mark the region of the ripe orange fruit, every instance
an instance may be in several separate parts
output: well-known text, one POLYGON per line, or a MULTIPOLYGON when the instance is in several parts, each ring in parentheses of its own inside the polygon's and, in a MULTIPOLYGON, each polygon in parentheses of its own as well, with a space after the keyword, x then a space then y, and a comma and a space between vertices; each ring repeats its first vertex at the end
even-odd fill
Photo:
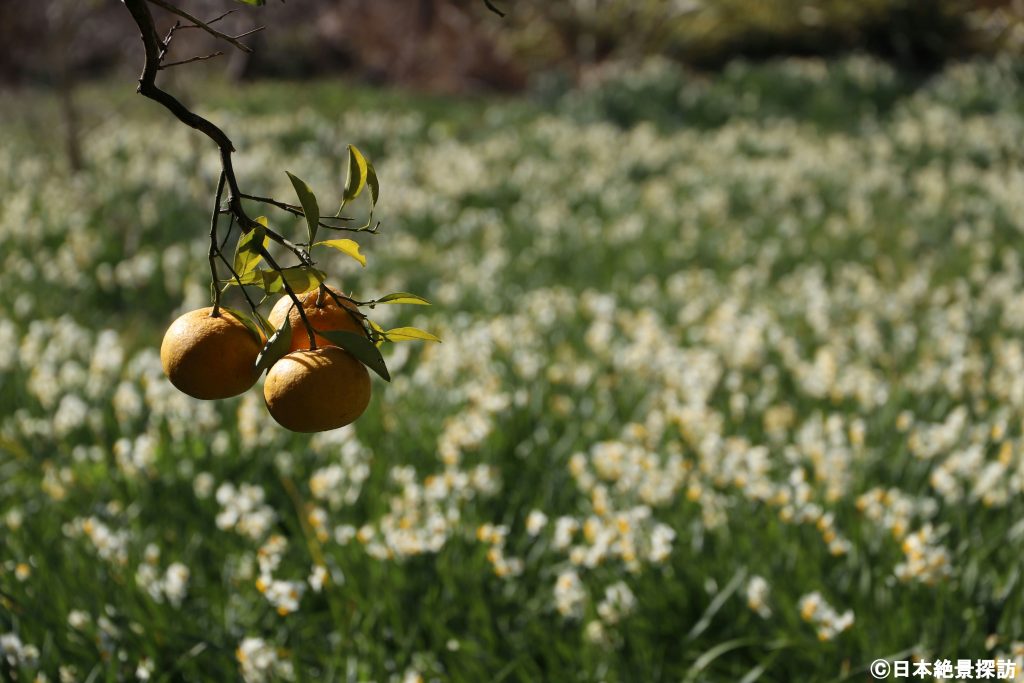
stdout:
POLYGON ((170 325, 162 341, 160 353, 163 370, 173 385, 181 391, 195 398, 208 400, 232 397, 241 394, 254 385, 258 377, 255 362, 264 342, 239 320, 222 308, 216 317, 211 317, 212 306, 184 313, 170 325))
MULTIPOLYGON (((341 298, 343 306, 339 306, 331 296, 324 294, 320 308, 316 306, 319 289, 314 290, 298 297, 303 304, 303 310, 314 329, 325 331, 345 331, 365 335, 365 330, 350 311, 358 312, 358 307, 341 298)), ((310 348, 307 329, 290 297, 286 295, 276 302, 268 317, 268 321, 276 328, 280 328, 287 315, 290 320, 292 329, 291 351, 310 348)), ((316 334, 317 347, 335 345, 331 341, 316 334)), ((331 291, 340 296, 339 292, 331 287, 331 291)))
POLYGON ((326 346, 315 350, 304 349, 287 354, 271 367, 264 384, 264 396, 269 412, 280 425, 295 432, 317 432, 339 428, 351 423, 362 415, 369 403, 371 391, 370 379, 367 369, 349 353, 336 346, 326 346))

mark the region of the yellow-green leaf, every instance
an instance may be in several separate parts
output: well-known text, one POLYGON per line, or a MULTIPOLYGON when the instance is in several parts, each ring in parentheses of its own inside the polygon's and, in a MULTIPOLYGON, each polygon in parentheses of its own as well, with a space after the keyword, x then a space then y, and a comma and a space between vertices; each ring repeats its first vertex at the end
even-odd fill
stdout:
POLYGON ((366 185, 368 172, 367 169, 367 161, 360 151, 354 145, 348 145, 349 155, 349 164, 343 197, 346 202, 356 198, 361 192, 366 185))
POLYGON ((367 185, 370 191, 371 205, 371 213, 379 198, 379 182, 373 165, 370 160, 367 160, 367 185))
POLYGON ((272 335, 275 329, 266 316, 262 314, 259 310, 256 310, 254 314, 257 323, 262 329, 265 335, 272 335))
POLYGON ((289 316, 285 316, 282 326, 267 340, 256 360, 256 365, 257 373, 261 373, 289 352, 292 334, 292 330, 289 316))
POLYGON ((264 289, 266 280, 265 273, 271 272, 260 269, 255 269, 241 276, 237 280, 233 278, 225 282, 228 286, 239 285, 255 286, 264 289))
POLYGON ((285 290, 284 284, 286 281, 295 294, 301 294, 309 291, 319 286, 326 279, 326 274, 322 271, 306 266, 293 266, 277 271, 260 271, 263 275, 264 280, 263 287, 266 292, 271 294, 280 292, 285 290))
POLYGON ((376 340, 375 344, 378 348, 383 344, 385 340, 385 336, 386 332, 382 327, 372 320, 368 318, 365 319, 376 334, 376 340))
POLYGON ((269 244, 269 239, 266 235, 267 219, 262 216, 255 220, 259 225, 248 232, 239 237, 236 247, 233 266, 236 273, 241 276, 254 270, 262 258, 261 249, 265 249, 269 244))
POLYGON ((301 179, 286 171, 288 176, 299 199, 307 225, 308 243, 312 244, 316 235, 320 219, 320 209, 316 198, 309 185, 301 179))
POLYGON ((441 339, 431 333, 412 327, 401 327, 389 330, 385 333, 386 337, 389 341, 401 341, 418 340, 431 341, 440 343, 441 339))
POLYGON ((321 245, 331 247, 338 250, 356 260, 365 268, 367 262, 366 257, 359 252, 359 244, 350 239, 340 238, 342 239, 335 239, 318 242, 313 246, 319 246, 321 245))
POLYGON ((369 303, 372 305, 381 304, 403 304, 426 305, 431 305, 429 301, 417 295, 406 292, 394 292, 369 303))
POLYGON ((262 344, 264 338, 260 329, 255 321, 247 315, 236 309, 221 305, 220 308, 232 315, 245 325, 249 332, 262 344))

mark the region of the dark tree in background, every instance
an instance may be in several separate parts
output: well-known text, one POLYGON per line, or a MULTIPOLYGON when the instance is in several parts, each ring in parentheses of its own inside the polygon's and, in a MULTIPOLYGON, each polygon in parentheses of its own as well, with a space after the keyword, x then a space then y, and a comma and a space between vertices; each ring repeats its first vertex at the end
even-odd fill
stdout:
MULTIPOLYGON (((469 89, 516 90, 525 84, 524 75, 492 39, 493 16, 480 2, 453 0, 298 0, 288 3, 270 3, 258 9, 259 22, 275 28, 249 40, 255 51, 250 55, 234 52, 219 67, 234 77, 263 76, 297 78, 328 74, 347 73, 376 82, 390 82, 432 91, 455 92, 469 89)), ((76 76, 101 75, 115 69, 123 74, 138 48, 135 32, 120 3, 97 0, 42 0, 30 3, 0 2, 0 82, 54 86, 60 74, 47 53, 60 50, 76 76), (68 31, 51 24, 50 16, 64 23, 68 31), (47 26, 45 41, 39 41, 39 26, 47 26)), ((221 23, 228 33, 239 34, 256 27, 256 11, 232 0, 192 0, 181 5, 197 16, 212 17, 231 9, 240 9, 221 23)), ((176 59, 217 49, 214 39, 196 30, 176 38, 171 57, 176 59)))
MULTIPOLYGON (((304 77, 345 72, 374 82, 389 82, 437 92, 522 89, 537 70, 556 68, 570 74, 606 59, 641 59, 651 54, 666 55, 692 65, 714 68, 735 57, 762 58, 788 54, 829 55, 853 50, 875 54, 916 70, 933 70, 948 58, 1001 50, 1019 53, 1024 42, 1020 4, 1009 0, 723 0, 644 2, 621 0, 581 3, 546 0, 507 0, 498 3, 508 16, 496 23, 493 12, 476 0, 294 0, 286 4, 273 2, 259 9, 261 20, 275 29, 253 38, 254 56, 229 55, 227 69, 232 76, 304 77)), ((118 2, 63 0, 15 1, 0 2, 0 81, 51 84, 59 79, 59 69, 47 55, 58 44, 76 74, 99 75, 126 64, 125 56, 139 49, 118 2), (72 36, 62 32, 61 22, 70 17, 72 36), (39 40, 40 26, 47 26, 46 40, 39 40)), ((242 4, 229 0, 191 0, 183 5, 197 16, 213 16, 242 4)), ((174 57, 216 49, 209 37, 196 32, 177 43, 174 57)), ((252 9, 243 9, 224 21, 225 30, 238 34, 255 27, 252 9)))

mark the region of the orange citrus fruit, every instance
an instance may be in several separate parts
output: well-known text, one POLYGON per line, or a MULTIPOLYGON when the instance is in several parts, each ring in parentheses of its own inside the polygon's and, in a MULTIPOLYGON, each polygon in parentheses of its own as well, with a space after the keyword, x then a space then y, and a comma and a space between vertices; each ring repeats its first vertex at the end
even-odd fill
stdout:
POLYGON ((316 432, 334 429, 350 424, 362 415, 369 403, 371 392, 370 378, 365 366, 338 346, 326 346, 313 350, 298 350, 285 355, 270 368, 264 384, 264 396, 269 412, 280 425, 294 432, 316 432))
POLYGON ((248 327, 227 311, 221 309, 216 317, 211 317, 212 306, 184 313, 170 325, 162 341, 160 352, 163 370, 172 384, 182 392, 199 399, 219 399, 239 395, 254 385, 259 376, 254 365, 264 343, 248 327))
MULTIPOLYGON (((317 307, 318 288, 298 297, 303 304, 303 310, 314 329, 324 331, 344 331, 365 335, 365 330, 352 312, 358 313, 357 306, 340 297, 340 293, 331 288, 343 305, 339 306, 332 296, 325 293, 317 307)), ((280 328, 287 316, 290 321, 292 329, 291 351, 310 348, 307 329, 290 297, 286 295, 276 302, 268 317, 268 321, 276 328, 280 328)), ((315 338, 318 347, 336 345, 331 341, 317 334, 315 338)))

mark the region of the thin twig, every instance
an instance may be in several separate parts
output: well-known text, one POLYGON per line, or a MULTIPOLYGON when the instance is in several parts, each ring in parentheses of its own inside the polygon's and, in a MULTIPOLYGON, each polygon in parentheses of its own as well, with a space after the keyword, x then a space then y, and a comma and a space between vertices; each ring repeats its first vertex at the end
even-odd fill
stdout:
POLYGON ((241 194, 242 198, 263 203, 274 206, 298 215, 304 215, 301 209, 298 205, 294 205, 271 198, 247 194, 241 194))
MULTIPOLYGON (((220 246, 220 250, 223 250, 225 247, 232 231, 235 221, 234 214, 228 213, 230 217, 229 224, 227 229, 223 240, 220 246)), ((222 210, 221 213, 225 213, 222 210)))
POLYGON ((240 39, 264 30, 265 28, 264 26, 260 26, 254 28, 250 30, 234 36, 235 39, 240 39))
MULTIPOLYGON (((236 281, 252 311, 259 322, 258 307, 249 295, 242 282, 240 276, 234 268, 232 264, 227 259, 220 250, 217 250, 217 255, 225 265, 236 281)), ((261 329, 263 326, 261 323, 260 325, 261 329)))
MULTIPOLYGON (((280 201, 273 198, 259 196, 247 194, 243 194, 242 198, 271 205, 299 216, 306 216, 301 206, 280 201)), ((323 216, 320 218, 325 219, 346 221, 352 221, 354 218, 341 216, 323 216)), ((331 227, 326 226, 321 223, 322 227, 331 227)))
POLYGON ((217 229, 220 211, 220 202, 225 184, 225 173, 221 171, 219 178, 211 220, 210 237, 209 262, 214 292, 214 303, 211 317, 217 317, 219 314, 220 300, 220 289, 218 285, 218 277, 215 258, 219 251, 217 247, 217 229))
MULTIPOLYGON (((245 194, 241 194, 242 198, 270 205, 285 211, 299 217, 305 217, 305 214, 301 207, 271 198, 245 194)), ((354 232, 365 232, 376 233, 379 223, 372 228, 365 226, 359 228, 355 228, 347 226, 342 226, 325 223, 324 220, 334 220, 349 221, 354 220, 350 217, 345 217, 323 216, 318 222, 318 226, 327 229, 332 230, 354 232)))
POLYGON ((321 227, 333 230, 361 233, 365 232, 375 235, 379 233, 380 221, 378 221, 371 227, 369 224, 356 228, 345 226, 333 226, 321 224, 321 227))
POLYGON ((163 0, 147 0, 151 3, 158 6, 191 22, 197 27, 218 38, 227 42, 243 52, 251 53, 253 49, 240 42, 237 37, 231 36, 213 28, 207 23, 202 21, 184 10, 163 0))
POLYGON ((169 30, 167 34, 161 43, 159 54, 159 60, 162 64, 162 61, 166 56, 169 50, 175 31, 181 27, 181 21, 176 21, 169 30))
POLYGON ((172 67, 210 59, 220 56, 224 54, 222 51, 217 51, 207 55, 197 56, 187 59, 169 63, 161 64, 160 69, 163 70, 172 67))
MULTIPOLYGON (((236 12, 238 9, 231 9, 214 18, 204 22, 208 26, 209 26, 219 21, 236 12)), ((188 25, 181 27, 184 29, 190 29, 201 28, 201 26, 197 25, 188 25)))

